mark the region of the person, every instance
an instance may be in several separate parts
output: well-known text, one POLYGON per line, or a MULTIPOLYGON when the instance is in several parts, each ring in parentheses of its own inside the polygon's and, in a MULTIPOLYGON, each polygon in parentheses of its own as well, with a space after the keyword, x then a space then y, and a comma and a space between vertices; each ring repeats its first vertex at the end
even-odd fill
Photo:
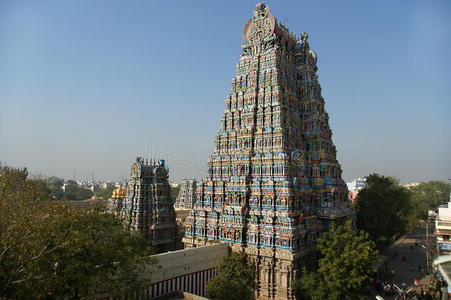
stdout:
POLYGON ((377 279, 375 283, 375 288, 376 292, 380 293, 383 292, 383 288, 381 288, 381 284, 379 279, 377 279))
POLYGON ((430 282, 428 288, 429 290, 433 290, 434 288, 433 280, 430 280, 430 282))
POLYGON ((388 296, 386 297, 390 296, 391 287, 389 283, 387 281, 384 287, 384 292, 385 296, 388 296))
POLYGON ((414 279, 414 283, 417 288, 418 285, 418 281, 415 277, 414 279))

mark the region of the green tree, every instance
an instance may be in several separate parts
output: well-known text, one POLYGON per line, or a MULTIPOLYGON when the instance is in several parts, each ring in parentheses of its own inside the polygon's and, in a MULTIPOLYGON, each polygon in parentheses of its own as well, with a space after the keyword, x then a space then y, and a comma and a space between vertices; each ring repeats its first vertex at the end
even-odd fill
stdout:
POLYGON ((388 245, 392 242, 393 238, 405 232, 405 231, 414 229, 417 225, 418 220, 411 201, 411 191, 404 187, 394 178, 376 174, 370 174, 366 179, 366 186, 357 195, 354 206, 357 217, 357 225, 358 229, 365 231, 380 249, 388 245))
POLYGON ((85 200, 90 198, 93 196, 93 192, 90 190, 80 186, 76 182, 72 180, 68 180, 66 183, 65 193, 64 195, 66 196, 67 200, 85 200))
POLYGON ((64 192, 62 188, 64 183, 64 180, 60 178, 53 176, 47 179, 48 188, 50 189, 50 190, 52 197, 56 200, 62 200, 64 196, 64 192))
POLYGON ((110 184, 107 184, 106 188, 104 188, 100 187, 95 190, 94 193, 96 196, 104 200, 109 200, 107 199, 111 198, 113 192, 115 188, 115 185, 112 183, 108 183, 110 184))
POLYGON ((372 266, 373 262, 377 255, 377 251, 373 242, 368 239, 368 234, 354 230, 351 225, 349 220, 345 225, 339 226, 332 224, 330 231, 326 233, 318 241, 317 247, 322 256, 318 262, 319 266, 317 272, 309 272, 304 268, 303 275, 293 283, 293 288, 301 299, 345 299, 346 296, 352 299, 365 299, 365 295, 366 289, 370 282, 373 273, 372 266))
POLYGON ((219 266, 219 274, 207 284, 207 297, 214 299, 224 300, 235 299, 254 299, 254 292, 256 287, 255 278, 255 266, 249 262, 247 255, 243 253, 232 253, 231 256, 223 259, 219 266))
POLYGON ((26 178, 26 173, 3 167, 0 171, 0 298, 12 299, 33 298, 95 298, 101 296, 120 296, 129 291, 139 290, 149 279, 154 261, 148 256, 151 252, 146 241, 137 233, 131 233, 123 227, 116 217, 90 209, 71 209, 65 206, 63 202, 51 201, 48 191, 42 189, 40 182, 26 178))
POLYGON ((171 196, 170 194, 172 202, 173 203, 175 203, 177 197, 179 193, 181 187, 179 186, 175 187, 171 187, 171 196))
POLYGON ((427 209, 436 209, 439 205, 446 204, 449 200, 449 196, 451 192, 451 185, 447 183, 440 181, 430 181, 426 183, 420 183, 418 186, 411 188, 412 194, 412 202, 417 212, 418 216, 424 219, 427 217, 427 209))

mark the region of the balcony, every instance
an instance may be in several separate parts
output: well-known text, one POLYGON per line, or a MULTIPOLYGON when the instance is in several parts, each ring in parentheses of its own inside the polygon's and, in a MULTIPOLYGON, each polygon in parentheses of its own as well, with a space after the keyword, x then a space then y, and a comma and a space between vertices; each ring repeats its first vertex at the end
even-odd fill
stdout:
POLYGON ((451 220, 437 220, 436 223, 436 229, 439 230, 451 230, 451 220))

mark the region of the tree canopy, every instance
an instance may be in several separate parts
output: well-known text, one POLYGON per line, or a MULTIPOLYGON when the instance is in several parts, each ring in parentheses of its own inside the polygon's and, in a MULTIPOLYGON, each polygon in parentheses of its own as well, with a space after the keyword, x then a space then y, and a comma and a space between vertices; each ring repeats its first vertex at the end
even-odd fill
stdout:
POLYGON ((0 168, 0 298, 46 298, 50 297, 91 298, 102 296, 120 296, 129 291, 133 291, 148 282, 150 274, 148 266, 154 263, 148 256, 151 252, 146 241, 137 233, 131 233, 121 225, 120 221, 111 215, 101 213, 94 209, 70 209, 59 201, 51 201, 49 190, 41 185, 39 181, 28 179, 25 172, 8 168, 0 168))
POLYGON ((100 187, 96 189, 95 188, 94 195, 95 195, 104 200, 109 200, 107 199, 111 198, 113 192, 116 187, 115 186, 113 183, 108 183, 110 184, 107 184, 106 188, 100 187))
POLYGON ((175 203, 181 187, 179 186, 175 187, 171 187, 171 195, 170 195, 172 203, 175 203))
POLYGON ((64 179, 59 178, 54 176, 47 178, 48 189, 49 187, 52 197, 56 200, 62 200, 64 196, 64 192, 62 188, 64 183, 64 179))
POLYGON ((362 230, 368 233, 370 238, 374 241, 379 248, 386 246, 396 237, 408 230, 412 230, 417 225, 418 219, 411 201, 411 191, 403 186, 394 178, 376 174, 370 174, 366 179, 366 186, 357 195, 354 205, 357 217, 357 227, 362 230))
POLYGON ((90 198, 93 196, 93 192, 90 190, 80 186, 76 182, 72 180, 68 180, 66 183, 65 191, 64 196, 65 196, 67 200, 85 200, 90 198))
POLYGON ((220 300, 239 299, 247 300, 248 299, 254 299, 254 292, 256 287, 255 278, 255 266, 248 262, 247 254, 239 253, 232 253, 232 255, 223 259, 219 266, 219 274, 207 284, 207 297, 220 300))
POLYGON ((318 241, 317 248, 322 256, 318 261, 319 267, 316 272, 308 272, 304 267, 302 276, 293 283, 293 288, 301 299, 343 299, 347 296, 351 299, 364 299, 366 288, 370 282, 373 271, 372 266, 373 262, 377 255, 377 251, 373 242, 368 239, 368 234, 354 230, 351 225, 351 221, 348 221, 345 225, 339 226, 332 224, 330 231, 326 233, 318 241))
POLYGON ((421 183, 417 186, 411 188, 412 194, 412 202, 416 209, 420 217, 425 218, 427 217, 427 210, 430 209, 435 210, 439 205, 445 204, 450 200, 449 196, 451 192, 451 185, 447 183, 440 181, 430 181, 426 183, 421 183))

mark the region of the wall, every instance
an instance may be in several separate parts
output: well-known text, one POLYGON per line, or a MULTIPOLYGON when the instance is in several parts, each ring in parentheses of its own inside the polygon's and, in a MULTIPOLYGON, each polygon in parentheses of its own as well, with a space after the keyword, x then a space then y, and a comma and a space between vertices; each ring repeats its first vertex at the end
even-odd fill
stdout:
POLYGON ((201 296, 205 296, 206 292, 206 283, 216 276, 219 263, 223 257, 229 256, 229 249, 228 244, 223 243, 214 245, 198 247, 159 254, 154 256, 157 261, 158 268, 152 278, 151 284, 147 292, 150 297, 155 297, 167 294, 176 291, 186 292, 201 296))

